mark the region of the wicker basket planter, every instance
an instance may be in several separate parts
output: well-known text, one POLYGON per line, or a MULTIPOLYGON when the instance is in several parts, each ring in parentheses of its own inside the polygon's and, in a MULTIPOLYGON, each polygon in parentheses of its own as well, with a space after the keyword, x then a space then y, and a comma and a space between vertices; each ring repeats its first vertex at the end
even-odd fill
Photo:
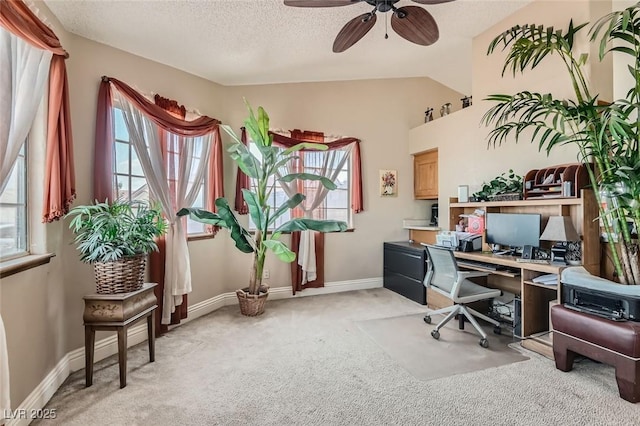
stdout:
POLYGON ((265 305, 268 295, 268 285, 264 284, 260 286, 260 294, 256 295, 250 294, 248 292, 248 288, 240 289, 236 291, 240 307, 241 314, 247 316, 256 316, 264 313, 265 305))
POLYGON ((111 262, 94 262, 94 272, 95 276, 97 293, 102 294, 109 294, 126 293, 138 290, 143 286, 146 258, 146 254, 142 254, 124 258, 111 262))
POLYGON ((492 201, 511 201, 522 200, 524 194, 520 193, 504 193, 502 194, 497 194, 489 197, 491 202, 492 201))

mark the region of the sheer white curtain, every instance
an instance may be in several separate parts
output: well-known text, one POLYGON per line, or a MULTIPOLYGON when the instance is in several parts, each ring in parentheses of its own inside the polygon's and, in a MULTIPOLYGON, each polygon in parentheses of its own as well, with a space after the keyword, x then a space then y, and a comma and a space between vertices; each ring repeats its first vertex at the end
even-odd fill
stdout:
POLYGON ((44 89, 48 79, 52 53, 32 46, 25 41, 0 27, 0 193, 3 192, 16 159, 33 123, 37 110, 44 93, 44 89))
MULTIPOLYGON (((350 159, 354 145, 350 144, 342 148, 325 151, 304 151, 301 155, 302 171, 311 173, 325 177, 335 183, 346 162, 350 159)), ((314 231, 301 231, 298 263, 302 269, 302 285, 317 278, 315 244, 314 231)), ((313 218, 313 211, 323 203, 329 191, 318 181, 306 181, 309 188, 302 192, 306 197, 305 201, 300 206, 306 218, 313 218)), ((294 180, 288 183, 279 181, 287 196, 291 197, 299 192, 298 181, 294 180)), ((278 179, 287 174, 299 172, 296 168, 296 161, 291 161, 277 172, 278 179)))
POLYGON ((176 213, 180 208, 191 206, 195 201, 207 170, 207 166, 212 144, 212 134, 200 137, 184 137, 167 132, 167 139, 161 141, 159 128, 138 109, 131 104, 121 93, 114 89, 114 98, 122 109, 131 142, 135 148, 149 186, 151 197, 160 203, 163 213, 169 223, 166 239, 165 278, 164 299, 161 322, 168 325, 176 306, 182 304, 182 297, 192 291, 189 255, 183 221, 177 217, 176 213), (168 158, 163 157, 163 143, 166 154, 168 158))
MULTIPOLYGON (((0 27, 0 194, 4 191, 16 159, 28 134, 31 127, 44 92, 45 84, 48 80, 49 71, 52 53, 32 46, 25 41, 0 27)), ((10 401, 8 357, 5 332, 1 314, 0 317, 0 414, 11 408, 10 401)))

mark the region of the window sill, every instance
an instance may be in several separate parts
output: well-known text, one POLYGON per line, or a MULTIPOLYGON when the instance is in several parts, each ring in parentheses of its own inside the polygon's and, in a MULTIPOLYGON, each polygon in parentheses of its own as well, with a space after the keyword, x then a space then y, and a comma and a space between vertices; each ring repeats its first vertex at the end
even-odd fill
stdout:
POLYGON ((0 262, 0 279, 5 278, 11 275, 49 263, 51 258, 55 256, 52 252, 47 254, 29 255, 18 258, 0 262))
MULTIPOLYGON (((203 233, 201 234, 193 234, 188 236, 187 239, 188 242, 195 241, 210 239, 212 239, 216 236, 213 234, 207 233, 203 233)), ((354 228, 350 228, 344 231, 345 232, 354 232, 355 230, 354 228)), ((251 234, 255 234, 255 230, 249 230, 250 235, 251 234)), ((290 232, 285 232, 282 234, 290 234, 290 232)), ((269 231, 268 234, 272 234, 272 231, 269 231)))
POLYGON ((195 241, 208 239, 212 239, 216 236, 215 235, 210 233, 203 233, 199 234, 195 234, 189 235, 187 237, 187 241, 195 241))
MULTIPOLYGON (((349 228, 342 232, 354 232, 355 230, 355 228, 349 228)), ((254 229, 250 230, 249 231, 250 234, 255 234, 256 230, 254 229)), ((288 232, 282 232, 283 235, 291 234, 293 232, 286 231, 288 232)), ((329 232, 326 234, 340 233, 340 232, 335 231, 337 232, 329 232)), ((274 232, 272 231, 268 231, 268 234, 272 234, 274 232)))

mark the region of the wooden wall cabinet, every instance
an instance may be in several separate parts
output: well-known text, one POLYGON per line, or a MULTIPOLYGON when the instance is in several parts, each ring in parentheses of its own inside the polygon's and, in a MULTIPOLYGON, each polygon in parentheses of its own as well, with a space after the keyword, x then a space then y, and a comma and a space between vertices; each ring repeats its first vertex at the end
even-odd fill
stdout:
POLYGON ((438 149, 431 150, 422 153, 414 155, 414 199, 438 199, 438 149))

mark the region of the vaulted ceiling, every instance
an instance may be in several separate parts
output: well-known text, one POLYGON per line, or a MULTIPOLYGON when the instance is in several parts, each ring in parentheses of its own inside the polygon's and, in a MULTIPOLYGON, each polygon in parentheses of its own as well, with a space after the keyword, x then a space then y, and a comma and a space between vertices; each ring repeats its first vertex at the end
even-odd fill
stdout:
MULTIPOLYGON (((77 0, 71 1, 45 0, 46 4, 69 32, 174 67, 224 85, 236 85, 428 76, 462 93, 471 94, 471 38, 533 0, 462 0, 434 5, 420 5, 431 13, 439 25, 440 40, 427 48, 401 39, 385 22, 390 14, 378 13, 377 23, 365 37, 344 53, 332 53, 334 37, 347 22, 358 15, 371 11, 372 7, 364 2, 342 7, 324 8, 299 8, 285 6, 282 0, 77 0), (385 40, 385 30, 390 37, 385 40)), ((419 5, 409 0, 400 0, 395 6, 419 5)))

